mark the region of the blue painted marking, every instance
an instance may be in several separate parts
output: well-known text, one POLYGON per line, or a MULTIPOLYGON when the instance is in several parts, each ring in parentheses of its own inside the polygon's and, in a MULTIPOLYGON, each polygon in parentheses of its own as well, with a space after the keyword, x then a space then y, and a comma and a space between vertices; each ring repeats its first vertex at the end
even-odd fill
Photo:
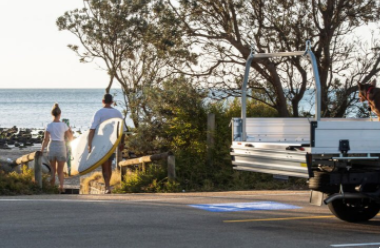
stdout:
POLYGON ((238 203, 214 204, 207 204, 193 205, 189 205, 189 206, 212 212, 224 212, 243 211, 266 210, 276 210, 293 209, 297 209, 301 208, 301 207, 293 205, 280 203, 271 201, 262 201, 258 202, 254 202, 238 203))

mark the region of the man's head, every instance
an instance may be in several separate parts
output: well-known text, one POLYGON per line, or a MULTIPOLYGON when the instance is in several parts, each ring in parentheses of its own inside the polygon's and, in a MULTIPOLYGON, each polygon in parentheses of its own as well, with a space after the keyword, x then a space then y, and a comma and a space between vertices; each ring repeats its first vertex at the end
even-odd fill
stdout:
POLYGON ((104 100, 102 100, 104 104, 112 104, 113 102, 113 96, 111 94, 107 93, 105 95, 104 93, 103 99, 104 100))

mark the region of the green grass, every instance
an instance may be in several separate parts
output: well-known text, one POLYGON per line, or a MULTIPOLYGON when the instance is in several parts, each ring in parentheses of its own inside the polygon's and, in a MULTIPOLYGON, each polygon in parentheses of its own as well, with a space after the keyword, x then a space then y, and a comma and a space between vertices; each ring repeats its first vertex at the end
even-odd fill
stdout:
POLYGON ((0 195, 21 195, 44 194, 51 194, 58 193, 57 187, 50 186, 48 182, 48 176, 43 174, 43 186, 41 190, 38 185, 34 180, 34 170, 24 167, 21 173, 13 172, 7 173, 3 171, 0 171, 0 195))
POLYGON ((231 176, 222 183, 218 180, 204 179, 197 184, 191 183, 191 181, 178 177, 176 182, 170 182, 167 177, 166 169, 162 166, 150 164, 145 171, 141 171, 138 167, 123 177, 123 181, 117 186, 113 190, 114 193, 156 193, 179 192, 183 191, 190 192, 207 192, 230 191, 253 190, 307 190, 307 186, 306 179, 294 178, 290 178, 287 180, 275 180, 272 175, 252 172, 247 172, 233 171, 231 176))
POLYGON ((165 170, 161 164, 150 163, 146 166, 146 170, 142 172, 141 168, 137 168, 123 176, 123 180, 118 186, 114 188, 113 193, 158 193, 175 192, 179 192, 180 190, 179 184, 176 182, 172 182, 168 180, 166 168, 165 170))

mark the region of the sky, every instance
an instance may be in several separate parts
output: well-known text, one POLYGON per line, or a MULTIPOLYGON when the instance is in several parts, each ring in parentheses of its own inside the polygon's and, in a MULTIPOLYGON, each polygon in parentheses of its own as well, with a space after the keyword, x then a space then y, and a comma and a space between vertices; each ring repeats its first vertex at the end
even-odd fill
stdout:
POLYGON ((24 0, 10 1, 2 0, 0 3, 0 26, 1 30, 0 47, 0 88, 106 88, 109 79, 107 73, 100 68, 100 64, 92 63, 83 64, 79 62, 79 58, 66 46, 69 44, 79 44, 76 37, 68 31, 59 31, 55 23, 57 18, 62 15, 67 11, 83 7, 83 0, 24 0))
MULTIPOLYGON (((83 7, 83 0, 22 0, 14 1, 0 0, 0 26, 1 30, 0 47, 0 88, 106 88, 109 79, 107 73, 101 68, 101 64, 91 63, 84 64, 79 62, 79 58, 66 46, 69 44, 80 44, 75 36, 67 31, 59 31, 55 23, 57 18, 62 15, 67 11, 83 7)), ((118 88, 115 82, 115 88, 118 88)))

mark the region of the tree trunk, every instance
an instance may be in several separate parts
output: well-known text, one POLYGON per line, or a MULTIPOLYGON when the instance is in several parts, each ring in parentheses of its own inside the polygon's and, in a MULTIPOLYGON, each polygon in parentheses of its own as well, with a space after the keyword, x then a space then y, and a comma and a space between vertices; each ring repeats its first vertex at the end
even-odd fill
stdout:
POLYGON ((110 80, 108 85, 106 89, 105 90, 108 95, 109 93, 113 83, 114 77, 113 73, 110 77, 110 80))
POLYGON ((275 90, 276 96, 276 106, 275 104, 276 109, 281 117, 289 117, 290 115, 287 107, 287 101, 284 93, 282 83, 281 85, 281 80, 275 67, 271 62, 267 67, 271 74, 271 78, 272 78, 271 82, 275 90))

